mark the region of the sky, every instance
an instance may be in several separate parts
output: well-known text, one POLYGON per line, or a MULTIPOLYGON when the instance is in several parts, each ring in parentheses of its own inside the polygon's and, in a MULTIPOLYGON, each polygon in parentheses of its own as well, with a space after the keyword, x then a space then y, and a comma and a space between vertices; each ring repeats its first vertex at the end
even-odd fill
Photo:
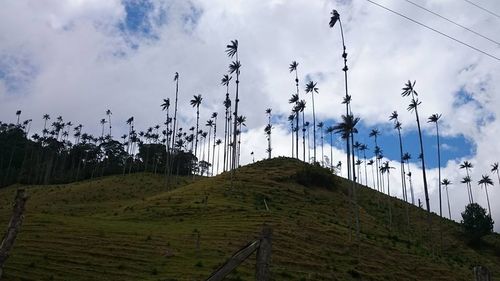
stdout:
MULTIPOLYGON (((252 163, 252 151, 256 160, 265 159, 267 144, 264 128, 268 119, 264 110, 272 107, 273 117, 272 146, 274 156, 291 156, 291 136, 287 119, 291 109, 288 99, 295 91, 294 75, 287 70, 292 61, 298 61, 300 98, 307 100, 306 119, 312 123, 312 95, 304 93, 305 85, 310 79, 316 82, 320 92, 315 96, 316 119, 330 126, 338 122, 345 109, 341 103, 344 93, 342 47, 339 27, 329 28, 330 10, 337 9, 343 24, 348 55, 348 84, 354 115, 361 117, 356 140, 368 145, 367 157, 373 157, 374 140, 367 135, 375 127, 381 131, 379 142, 385 157, 396 168, 390 175, 391 195, 401 197, 401 179, 399 175, 399 145, 396 132, 388 118, 392 111, 398 111, 403 127, 404 150, 413 156, 411 165, 415 198, 424 200, 420 164, 416 158, 419 153, 415 116, 406 110, 410 99, 401 97, 401 89, 408 80, 415 81, 421 103, 419 110, 422 126, 432 211, 439 212, 437 147, 434 124, 427 123, 427 117, 435 113, 443 114, 439 122, 442 177, 450 179, 449 190, 452 218, 458 221, 468 199, 466 188, 460 181, 466 172, 457 167, 465 160, 473 163, 472 175, 474 200, 486 208, 486 192, 476 184, 482 175, 490 175, 496 184, 488 189, 494 220, 499 221, 495 228, 500 231, 500 182, 490 171, 492 163, 499 161, 500 146, 496 140, 500 133, 500 101, 497 94, 500 89, 500 61, 467 47, 385 10, 365 0, 289 0, 156 0, 30 0, 5 0, 0 11, 0 121, 15 122, 17 110, 22 110, 21 120, 33 119, 31 132, 40 131, 43 126, 42 116, 46 113, 83 126, 83 132, 100 135, 100 122, 108 108, 112 111, 113 136, 118 137, 127 131, 126 120, 133 115, 138 131, 163 122, 166 114, 159 108, 163 98, 173 99, 175 94, 174 73, 179 72, 179 124, 187 129, 194 124, 196 111, 188 104, 193 95, 202 94, 201 119, 204 124, 214 111, 223 117, 225 89, 219 82, 231 61, 224 52, 227 44, 234 39, 239 40, 239 57, 242 64, 240 82, 240 111, 247 119, 242 138, 241 164, 252 163)), ((373 0, 496 57, 500 57, 500 25, 500 18, 462 0, 411 0, 416 3, 488 37, 491 41, 465 30, 402 0, 373 0)), ((334 162, 345 161, 344 143, 334 135, 333 147, 325 136, 324 154, 329 157, 332 148, 334 162)), ((500 14, 500 2, 493 0, 471 0, 494 13, 500 14)), ((447 215, 446 198, 443 192, 443 214, 447 215)), ((219 135, 224 123, 218 118, 219 135)), ((234 98, 234 83, 229 91, 234 98)), ((318 132, 318 153, 321 148, 318 132)))

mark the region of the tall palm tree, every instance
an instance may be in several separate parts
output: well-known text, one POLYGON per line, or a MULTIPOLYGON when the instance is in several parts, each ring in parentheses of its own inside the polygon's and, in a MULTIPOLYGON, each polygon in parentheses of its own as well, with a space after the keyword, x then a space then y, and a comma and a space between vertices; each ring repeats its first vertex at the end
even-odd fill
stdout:
POLYGON ((217 138, 216 143, 218 149, 217 154, 217 165, 216 172, 217 174, 219 173, 219 169, 220 153, 220 146, 222 142, 222 140, 217 138))
POLYGON ((435 123, 436 128, 437 144, 438 164, 438 169, 439 193, 439 197, 440 215, 442 218, 442 206, 441 185, 441 167, 440 163, 441 163, 440 149, 439 128, 438 122, 441 117, 441 114, 432 114, 428 119, 428 123, 435 123))
POLYGON ((387 174, 387 185, 388 195, 387 199, 389 210, 389 227, 392 228, 392 209, 390 199, 390 169, 394 169, 394 167, 389 166, 389 161, 386 161, 381 165, 380 170, 382 174, 387 174))
POLYGON ((462 169, 466 169, 466 175, 467 175, 462 182, 462 183, 466 183, 468 193, 469 197, 469 203, 474 203, 471 185, 471 179, 469 173, 469 169, 472 169, 473 167, 472 163, 468 161, 464 161, 464 162, 460 164, 459 168, 462 169), (467 181, 466 179, 467 177, 467 181))
POLYGON ((22 112, 21 110, 17 110, 16 113, 17 118, 17 122, 16 125, 19 126, 20 122, 19 124, 20 120, 20 116, 22 112))
POLYGON ((301 100, 299 101, 298 101, 295 107, 297 113, 300 112, 302 113, 302 136, 303 156, 303 161, 306 162, 306 151, 305 136, 306 132, 305 119, 305 112, 306 102, 305 100, 301 100))
POLYGON ((446 178, 442 180, 441 184, 445 186, 447 199, 447 203, 449 214, 449 218, 451 221, 451 213, 450 202, 449 198, 448 185, 451 185, 452 183, 451 181, 446 178))
POLYGON ((49 114, 45 114, 43 115, 44 123, 44 128, 42 132, 43 136, 45 136, 47 130, 46 129, 46 125, 48 120, 50 120, 50 116, 49 114))
POLYGON ((471 198, 471 191, 469 187, 471 183, 471 177, 467 175, 468 176, 463 177, 461 181, 461 183, 465 183, 466 184, 467 192, 468 190, 469 200, 469 204, 473 203, 473 198, 471 198))
MULTIPOLYGON (((177 128, 177 119, 178 103, 179 83, 179 73, 175 71, 174 78, 174 82, 176 83, 175 94, 174 114, 173 118, 172 133, 172 143, 171 147, 174 148, 177 144, 176 140, 177 128)), ((180 142, 181 146, 176 146, 179 147, 183 147, 184 143, 180 142)))
MULTIPOLYGON (((338 123, 339 124, 334 125, 334 129, 335 133, 341 133, 341 138, 346 140, 346 143, 350 138, 352 139, 353 134, 358 132, 356 126, 361 118, 355 117, 352 115, 342 115, 342 122, 338 123)), ((356 234, 359 240, 359 210, 358 206, 355 185, 355 181, 351 179, 350 197, 354 201, 356 225, 356 234)), ((348 158, 347 165, 349 167, 351 166, 351 162, 355 160, 348 158)), ((353 179, 355 176, 355 171, 353 168, 353 175, 353 179)), ((354 154, 353 150, 351 154, 354 154)))
POLYGON ((211 117, 213 121, 214 132, 213 137, 213 142, 212 159, 212 169, 211 174, 214 175, 214 171, 215 157, 216 136, 217 136, 217 120, 218 114, 217 112, 213 112, 211 117))
POLYGON ((379 130, 375 128, 374 130, 373 128, 369 134, 369 137, 373 137, 374 139, 375 147, 374 151, 375 157, 375 168, 377 171, 377 184, 376 186, 379 191, 380 191, 380 185, 379 170, 378 155, 379 157, 378 153, 380 150, 379 146, 378 145, 377 139, 380 134, 379 130))
POLYGON ((317 160, 316 155, 316 130, 315 113, 314 94, 315 93, 319 93, 318 90, 319 89, 315 86, 318 84, 312 81, 309 81, 306 85, 306 90, 305 88, 306 93, 311 93, 312 102, 313 120, 313 144, 314 158, 314 162, 318 161, 317 160))
POLYGON ((499 171, 498 166, 499 168, 499 164, 500 163, 496 162, 490 166, 493 168, 491 168, 491 172, 496 172, 499 183, 500 186, 500 178, 499 171))
POLYGON ((227 129, 230 129, 231 104, 231 100, 229 97, 229 85, 231 78, 233 77, 226 74, 221 80, 221 84, 226 87, 226 95, 223 104, 225 108, 225 113, 224 142, 223 171, 226 171, 226 163, 229 157, 227 157, 228 155, 228 144, 230 141, 230 134, 227 129))
POLYGON ((294 156, 294 135, 293 135, 295 130, 294 123, 295 118, 295 114, 292 112, 293 113, 289 115, 287 119, 290 123, 291 135, 291 151, 292 159, 294 156))
POLYGON ((333 173, 333 136, 334 130, 333 126, 328 126, 326 129, 326 133, 329 134, 330 134, 330 169, 333 173))
POLYGON ((267 136, 268 146, 268 147, 266 151, 268 152, 268 159, 271 159, 271 150, 272 152, 271 143, 271 134, 272 129, 271 120, 272 110, 271 108, 267 108, 265 112, 268 117, 268 123, 264 130, 267 136))
MULTIPOLYGON (((299 159, 298 152, 298 141, 299 129, 298 131, 299 125, 299 114, 300 110, 297 106, 298 101, 299 103, 299 83, 297 67, 298 67, 298 63, 294 60, 289 66, 289 71, 291 72, 295 72, 295 76, 296 96, 296 100, 293 102, 295 103, 294 112, 296 112, 296 126, 297 130, 296 135, 296 155, 297 159, 299 159)), ((288 101, 291 102, 291 101, 292 100, 288 101)))
POLYGON ((246 128, 246 117, 241 115, 236 118, 236 121, 238 126, 237 133, 238 137, 237 146, 237 166, 235 167, 239 167, 240 163, 241 146, 241 142, 242 126, 245 126, 246 128))
MULTIPOLYGON (((169 129, 168 127, 169 119, 170 119, 169 114, 170 100, 168 97, 167 99, 163 99, 163 103, 161 105, 163 111, 166 111, 167 123, 166 121, 167 127, 167 134, 169 129)), ((169 149, 170 145, 168 141, 167 142, 167 152, 169 149)), ((167 138, 168 140, 168 137, 167 138)))
POLYGON ((374 189, 375 187, 375 180, 374 169, 373 164, 374 166, 374 161, 371 159, 370 159, 367 164, 367 165, 371 166, 372 174, 372 183, 374 189))
POLYGON ((299 158, 298 153, 298 138, 299 130, 298 132, 299 124, 299 110, 297 106, 297 104, 299 101, 299 95, 297 94, 292 94, 292 95, 288 102, 290 103, 288 104, 293 104, 292 113, 293 113, 295 118, 296 124, 295 129, 296 127, 296 142, 295 140, 296 146, 295 145, 296 149, 295 155, 297 159, 299 158))
POLYGON ((311 160, 310 153, 310 145, 309 128, 310 124, 307 120, 304 124, 304 127, 307 132, 307 148, 308 158, 307 156, 308 161, 306 162, 310 163, 310 158, 311 160))
POLYGON ((108 115, 109 132, 109 135, 111 138, 112 134, 112 130, 111 117, 112 113, 110 109, 107 109, 106 112, 107 117, 108 115))
POLYGON ((402 125, 400 121, 399 123, 398 115, 397 111, 395 111, 390 115, 389 120, 394 120, 394 127, 398 132, 400 151, 400 158, 401 170, 400 168, 402 187, 403 197, 406 202, 408 202, 408 199, 406 185, 406 178, 405 174, 404 163, 402 159, 403 157, 403 148, 401 132, 402 125))
POLYGON ((410 168, 409 162, 411 159, 411 155, 407 152, 403 154, 402 161, 405 162, 406 162, 408 171, 408 180, 410 189, 410 193, 412 202, 412 205, 415 205, 414 194, 411 176, 412 176, 410 168))
POLYGON ((236 73, 236 82, 235 99, 234 116, 233 135, 232 160, 233 158, 232 167, 233 171, 236 167, 237 153, 237 149, 236 145, 237 141, 237 125, 238 127, 237 121, 238 115, 239 93, 239 79, 241 64, 238 57, 238 40, 232 40, 230 44, 225 47, 227 47, 226 51, 227 55, 231 58, 235 57, 237 59, 231 63, 229 67, 229 73, 231 74, 236 73))
POLYGON ((317 126, 320 131, 321 149, 321 160, 320 162, 323 167, 324 151, 324 141, 323 130, 324 124, 323 122, 319 122, 317 126))
POLYGON ((416 82, 408 81, 403 89, 401 96, 406 97, 411 95, 411 101, 407 111, 414 111, 415 113, 418 130, 419 134, 420 150, 422 168, 423 180, 424 189, 426 204, 426 208, 429 213, 430 211, 430 205, 428 189, 426 174, 425 162, 423 145, 422 134, 421 130, 419 117, 418 112, 418 106, 422 103, 415 97, 419 95, 417 93, 414 87, 416 82))
MULTIPOLYGON (((208 138, 208 144, 207 149, 208 147, 207 158, 207 162, 211 163, 210 162, 210 155, 211 133, 212 129, 214 126, 214 121, 212 119, 208 119, 206 123, 206 126, 209 127, 208 138)), ((208 174, 209 170, 208 172, 207 170, 207 176, 208 174)), ((213 167, 213 164, 212 165, 213 167)))
POLYGON ((488 184, 489 185, 493 185, 493 181, 491 179, 488 175, 482 175, 482 178, 478 182, 479 185, 483 185, 485 189, 487 201, 489 214, 490 218, 491 216, 492 215, 490 206, 489 197, 487 189, 488 184))
POLYGON ((104 118, 100 120, 100 123, 102 127, 102 131, 101 138, 105 137, 104 136, 104 126, 107 122, 104 118))
POLYGON ((199 107, 201 104, 203 99, 201 95, 194 95, 192 101, 191 99, 190 103, 192 107, 196 107, 196 128, 195 143, 194 154, 196 158, 197 156, 197 150, 198 144, 199 138, 198 140, 199 122, 199 107))
POLYGON ((366 151, 368 148, 369 147, 365 144, 361 144, 359 150, 363 152, 364 163, 365 177, 365 186, 368 186, 367 179, 367 164, 366 151))

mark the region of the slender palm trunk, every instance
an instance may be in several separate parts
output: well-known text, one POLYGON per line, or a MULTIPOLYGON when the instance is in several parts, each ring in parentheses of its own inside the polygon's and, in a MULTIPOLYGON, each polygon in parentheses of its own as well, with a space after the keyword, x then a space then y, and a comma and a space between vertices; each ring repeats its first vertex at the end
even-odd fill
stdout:
POLYGON ((217 117, 215 117, 214 128, 213 142, 212 157, 212 168, 211 173, 213 177, 214 174, 215 159, 215 155, 216 137, 217 121, 217 117))
POLYGON ((389 197, 388 195, 387 199, 389 212, 389 228, 391 231, 392 227, 392 205, 390 199, 390 174, 387 170, 387 188, 389 197))
POLYGON ((330 169, 333 173, 333 131, 331 131, 330 134, 330 169))
POLYGON ((197 150, 199 138, 198 140, 199 121, 199 105, 197 105, 197 118, 196 123, 195 140, 195 145, 194 152, 196 158, 197 156, 197 150))
POLYGON ((451 211, 449 198, 448 187, 447 185, 445 186, 446 190, 447 202, 449 214, 449 218, 451 221, 451 211))
MULTIPOLYGON (((224 137, 223 162, 223 170, 225 173, 226 169, 227 152, 228 136, 228 112, 229 114, 228 109, 227 107, 225 111, 224 131, 224 137)), ((228 92, 226 95, 226 100, 228 97, 228 92)))
MULTIPOLYGON (((237 121, 238 115, 239 95, 239 70, 237 70, 236 73, 236 84, 235 101, 235 105, 233 125, 233 145, 232 149, 233 153, 232 158, 232 170, 236 169, 238 167, 236 166, 237 160, 237 133, 238 125, 237 121)), ((238 57, 238 53, 236 51, 236 59, 237 63, 239 61, 238 57)))
MULTIPOLYGON (((207 158, 207 162, 210 162, 210 151, 211 141, 210 143, 211 139, 211 126, 209 129, 208 142, 208 144, 207 149, 208 147, 207 158)), ((207 175, 208 177, 209 170, 209 166, 207 169, 207 175)))
POLYGON ((177 119, 178 101, 179 79, 177 76, 176 83, 175 101, 174 110, 173 124, 172 133, 172 142, 171 147, 174 148, 175 146, 177 131, 176 133, 177 127, 176 128, 177 123, 177 119))
POLYGON ((372 170, 372 183, 374 190, 375 188, 375 178, 374 172, 374 168, 373 164, 374 166, 374 162, 371 166, 372 170))
MULTIPOLYGON (((306 153, 305 136, 305 131, 306 133, 305 124, 305 114, 303 110, 302 115, 302 135, 303 153, 303 161, 306 162, 306 153)), ((499 183, 500 181, 500 176, 499 178, 499 183)))
POLYGON ((411 176, 411 172, 410 168, 409 161, 407 161, 407 165, 409 177, 408 177, 410 188, 410 192, 412 205, 415 205, 414 193, 412 183, 411 176))
POLYGON ((323 159, 324 161, 324 143, 323 128, 319 128, 321 129, 320 134, 321 132, 321 163, 323 163, 322 166, 324 166, 323 159))
POLYGON ((314 154, 313 152, 314 158, 314 162, 317 162, 316 147, 316 131, 315 114, 315 109, 314 96, 314 92, 315 91, 311 92, 312 99, 313 111, 313 148, 314 154))
MULTIPOLYGON (((299 123, 300 115, 298 111, 296 113, 296 158, 299 159, 299 123)), ((299 92, 299 86, 298 73, 296 68, 295 70, 296 78, 295 77, 296 86, 296 90, 297 98, 298 102, 300 99, 299 92)))
POLYGON ((218 147, 217 151, 217 167, 216 172, 217 174, 219 173, 219 169, 220 153, 220 144, 216 146, 218 147))
MULTIPOLYGON (((469 181, 467 184, 468 190, 470 197, 470 203, 474 203, 472 189, 471 184, 469 181)), ((467 177, 471 177, 469 175, 469 171, 467 167, 466 169, 467 177)))
POLYGON ((419 136, 421 161, 422 167, 423 181, 426 204, 427 213, 428 212, 430 212, 430 202, 429 198, 427 181, 425 164, 425 160, 423 144, 422 135, 419 117, 418 112, 418 105, 416 105, 415 108, 415 112, 418 130, 419 136))
POLYGON ((490 218, 492 215, 490 205, 488 192, 487 189, 487 184, 484 184, 484 186, 486 194, 487 201, 489 214, 490 218))
POLYGON ((402 159, 403 157, 403 146, 402 142, 401 131, 398 126, 398 133, 400 148, 400 158, 401 170, 400 172, 401 174, 403 198, 404 198, 405 202, 408 202, 408 199, 406 185, 406 178, 405 174, 404 163, 402 159))
POLYGON ((307 157, 308 161, 306 162, 310 163, 311 156, 310 155, 310 138, 309 127, 307 127, 307 147, 308 159, 307 157))
POLYGON ((438 195, 439 193, 439 205, 440 217, 442 217, 442 201, 441 182, 441 163, 440 148, 439 129, 438 122, 436 121, 436 129, 437 135, 436 133, 437 138, 437 142, 438 160, 438 177, 439 185, 438 183, 439 190, 438 195))
POLYGON ((365 178, 365 186, 369 187, 368 186, 368 184, 367 179, 368 181, 367 172, 367 168, 366 153, 367 152, 363 151, 364 162, 365 178))
POLYGON ((293 159, 294 157, 294 125, 292 120, 291 125, 291 153, 293 159))

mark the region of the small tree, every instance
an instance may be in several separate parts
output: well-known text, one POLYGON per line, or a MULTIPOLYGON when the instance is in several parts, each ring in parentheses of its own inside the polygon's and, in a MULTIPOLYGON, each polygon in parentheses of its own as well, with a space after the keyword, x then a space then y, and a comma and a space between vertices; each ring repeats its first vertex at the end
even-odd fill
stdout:
POLYGON ((472 243, 476 243, 480 241, 481 237, 491 233, 493 229, 494 222, 490 216, 486 214, 486 210, 476 203, 472 203, 467 205, 465 211, 461 214, 463 219, 461 223, 465 233, 470 238, 472 243))

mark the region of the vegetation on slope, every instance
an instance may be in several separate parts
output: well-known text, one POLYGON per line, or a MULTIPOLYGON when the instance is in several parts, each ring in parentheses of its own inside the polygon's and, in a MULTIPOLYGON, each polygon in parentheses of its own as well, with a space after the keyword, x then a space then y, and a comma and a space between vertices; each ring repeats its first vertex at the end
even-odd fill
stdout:
MULTIPOLYGON (((5 267, 5 280, 203 280, 233 253, 257 236, 263 223, 271 225, 274 231, 271 273, 274 280, 472 280, 472 266, 479 264, 489 267, 494 278, 500 276, 500 237, 496 234, 485 237, 482 245, 474 248, 468 246, 459 225, 449 220, 441 220, 443 243, 439 243, 438 216, 432 216, 433 229, 429 235, 426 211, 410 205, 410 230, 407 225, 405 203, 395 198, 388 200, 386 196, 366 187, 359 188, 361 234, 359 244, 349 230, 352 217, 348 196, 348 182, 338 177, 331 177, 329 186, 308 181, 306 175, 322 171, 293 159, 279 158, 260 162, 237 169, 231 188, 229 172, 216 177, 199 179, 181 178, 178 186, 166 191, 163 177, 147 174, 135 174, 102 178, 66 185, 28 186, 29 199, 25 221, 11 256, 5 267), (390 231, 388 225, 388 201, 392 205, 393 223, 390 231), (264 198, 269 207, 267 212, 264 202, 264 198)), ((6 226, 16 185, 0 190, 0 223, 6 226)), ((255 261, 254 257, 240 266, 228 280, 252 280, 255 261)))

